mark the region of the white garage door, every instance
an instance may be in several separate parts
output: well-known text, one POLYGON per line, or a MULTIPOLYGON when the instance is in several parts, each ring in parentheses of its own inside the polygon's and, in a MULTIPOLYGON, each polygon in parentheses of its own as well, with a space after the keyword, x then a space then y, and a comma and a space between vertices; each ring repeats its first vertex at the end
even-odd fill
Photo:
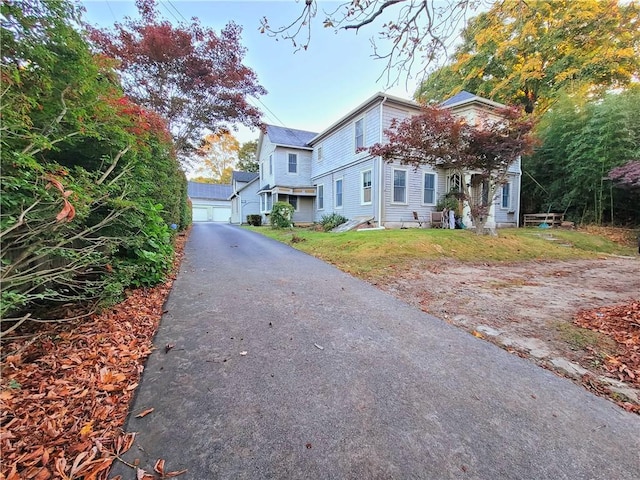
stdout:
POLYGON ((231 209, 226 207, 214 207, 213 210, 213 221, 218 222, 229 222, 229 219, 231 215, 231 209))
POLYGON ((205 208, 193 207, 192 214, 192 218, 194 222, 200 222, 207 221, 208 219, 208 212, 207 208, 205 208))

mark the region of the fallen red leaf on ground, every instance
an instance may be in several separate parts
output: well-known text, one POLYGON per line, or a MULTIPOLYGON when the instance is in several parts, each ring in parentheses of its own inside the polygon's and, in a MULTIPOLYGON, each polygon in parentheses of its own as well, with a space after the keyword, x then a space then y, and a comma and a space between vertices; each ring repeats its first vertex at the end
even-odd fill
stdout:
MULTIPOLYGON (((605 356, 605 368, 611 377, 622 381, 636 388, 640 388, 640 301, 631 301, 624 304, 598 308, 579 312, 574 319, 575 324, 584 328, 599 332, 612 338, 617 344, 617 354, 605 356)), ((635 406, 621 405, 640 414, 640 406, 635 406)))
POLYGON ((152 348, 152 339, 162 315, 162 309, 178 269, 187 235, 177 238, 174 276, 162 285, 129 291, 124 302, 82 321, 44 324, 36 333, 32 331, 4 340, 2 347, 2 378, 0 382, 0 448, 2 455, 0 478, 15 480, 28 478, 41 479, 60 478, 105 480, 116 456, 126 451, 132 445, 134 436, 123 432, 122 427, 127 417, 130 401, 143 369, 143 365, 152 348))

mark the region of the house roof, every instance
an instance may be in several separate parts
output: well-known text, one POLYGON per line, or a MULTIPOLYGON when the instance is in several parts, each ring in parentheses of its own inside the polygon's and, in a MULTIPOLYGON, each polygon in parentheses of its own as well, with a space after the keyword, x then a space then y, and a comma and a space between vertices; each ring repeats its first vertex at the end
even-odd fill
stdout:
POLYGON ((271 142, 277 145, 304 148, 308 148, 308 142, 318 134, 318 133, 301 130, 271 125, 267 125, 266 128, 268 137, 271 142))
POLYGON ((452 108, 466 104, 476 102, 482 103, 492 107, 499 108, 504 107, 504 105, 494 101, 474 94, 464 90, 439 104, 441 107, 452 108))
POLYGON ((232 174, 232 182, 234 181, 241 182, 245 183, 250 182, 259 176, 259 174, 258 173, 238 171, 233 171, 232 174))
POLYGON ((309 143, 312 145, 352 120, 357 116, 363 113, 374 105, 380 102, 390 103, 402 107, 414 110, 418 110, 421 108, 419 104, 413 101, 387 94, 383 92, 378 92, 327 128, 313 138, 309 143))
POLYGON ((232 192, 228 198, 230 200, 237 196, 241 192, 248 187, 253 183, 259 179, 259 173, 243 172, 232 172, 235 174, 241 173, 246 175, 241 178, 249 178, 249 180, 238 180, 236 177, 236 181, 242 182, 246 183, 240 187, 237 191, 233 191, 232 187, 232 192), (249 177, 250 174, 253 177, 249 177))
POLYGON ((189 181, 188 184, 188 196, 191 198, 195 198, 217 200, 227 200, 232 193, 232 186, 227 184, 214 184, 200 183, 189 181))

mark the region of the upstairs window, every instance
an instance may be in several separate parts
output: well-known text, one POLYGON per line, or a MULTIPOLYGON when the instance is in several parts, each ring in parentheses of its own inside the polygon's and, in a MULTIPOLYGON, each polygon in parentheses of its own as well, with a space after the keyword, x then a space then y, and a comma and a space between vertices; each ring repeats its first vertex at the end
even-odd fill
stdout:
POLYGON ((362 185, 361 204, 371 204, 372 190, 372 170, 362 171, 362 185))
POLYGON ((293 174, 297 174, 297 154, 288 153, 288 172, 293 174))
POLYGON ((360 148, 364 147, 364 117, 355 122, 355 149, 356 151, 360 148))

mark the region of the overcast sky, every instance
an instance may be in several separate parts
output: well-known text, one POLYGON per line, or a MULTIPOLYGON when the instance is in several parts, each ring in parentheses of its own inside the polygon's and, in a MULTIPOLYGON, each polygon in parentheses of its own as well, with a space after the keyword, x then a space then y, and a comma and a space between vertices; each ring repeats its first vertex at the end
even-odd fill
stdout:
MULTIPOLYGON (((378 80, 384 69, 384 63, 371 57, 372 53, 370 38, 378 32, 381 24, 370 26, 358 33, 343 31, 336 34, 333 29, 323 29, 321 22, 325 16, 319 11, 309 50, 296 52, 290 42, 277 41, 259 32, 261 18, 266 15, 274 28, 295 20, 303 5, 292 0, 275 1, 228 1, 206 0, 196 1, 162 0, 159 7, 160 14, 173 23, 198 16, 202 24, 218 31, 231 20, 243 27, 242 42, 247 49, 245 64, 256 72, 260 83, 267 89, 268 95, 250 101, 263 112, 263 121, 272 124, 317 132, 321 131, 378 91, 383 91, 404 98, 411 98, 417 84, 413 80, 406 89, 404 79, 402 84, 388 89, 385 78, 378 80)), ((81 3, 87 9, 83 17, 91 24, 108 27, 127 16, 138 17, 134 1, 116 0, 85 0, 81 3)), ((258 132, 244 128, 233 134, 242 142, 258 138, 258 132)), ((335 2, 321 2, 319 10, 329 10, 339 4, 335 2)))

